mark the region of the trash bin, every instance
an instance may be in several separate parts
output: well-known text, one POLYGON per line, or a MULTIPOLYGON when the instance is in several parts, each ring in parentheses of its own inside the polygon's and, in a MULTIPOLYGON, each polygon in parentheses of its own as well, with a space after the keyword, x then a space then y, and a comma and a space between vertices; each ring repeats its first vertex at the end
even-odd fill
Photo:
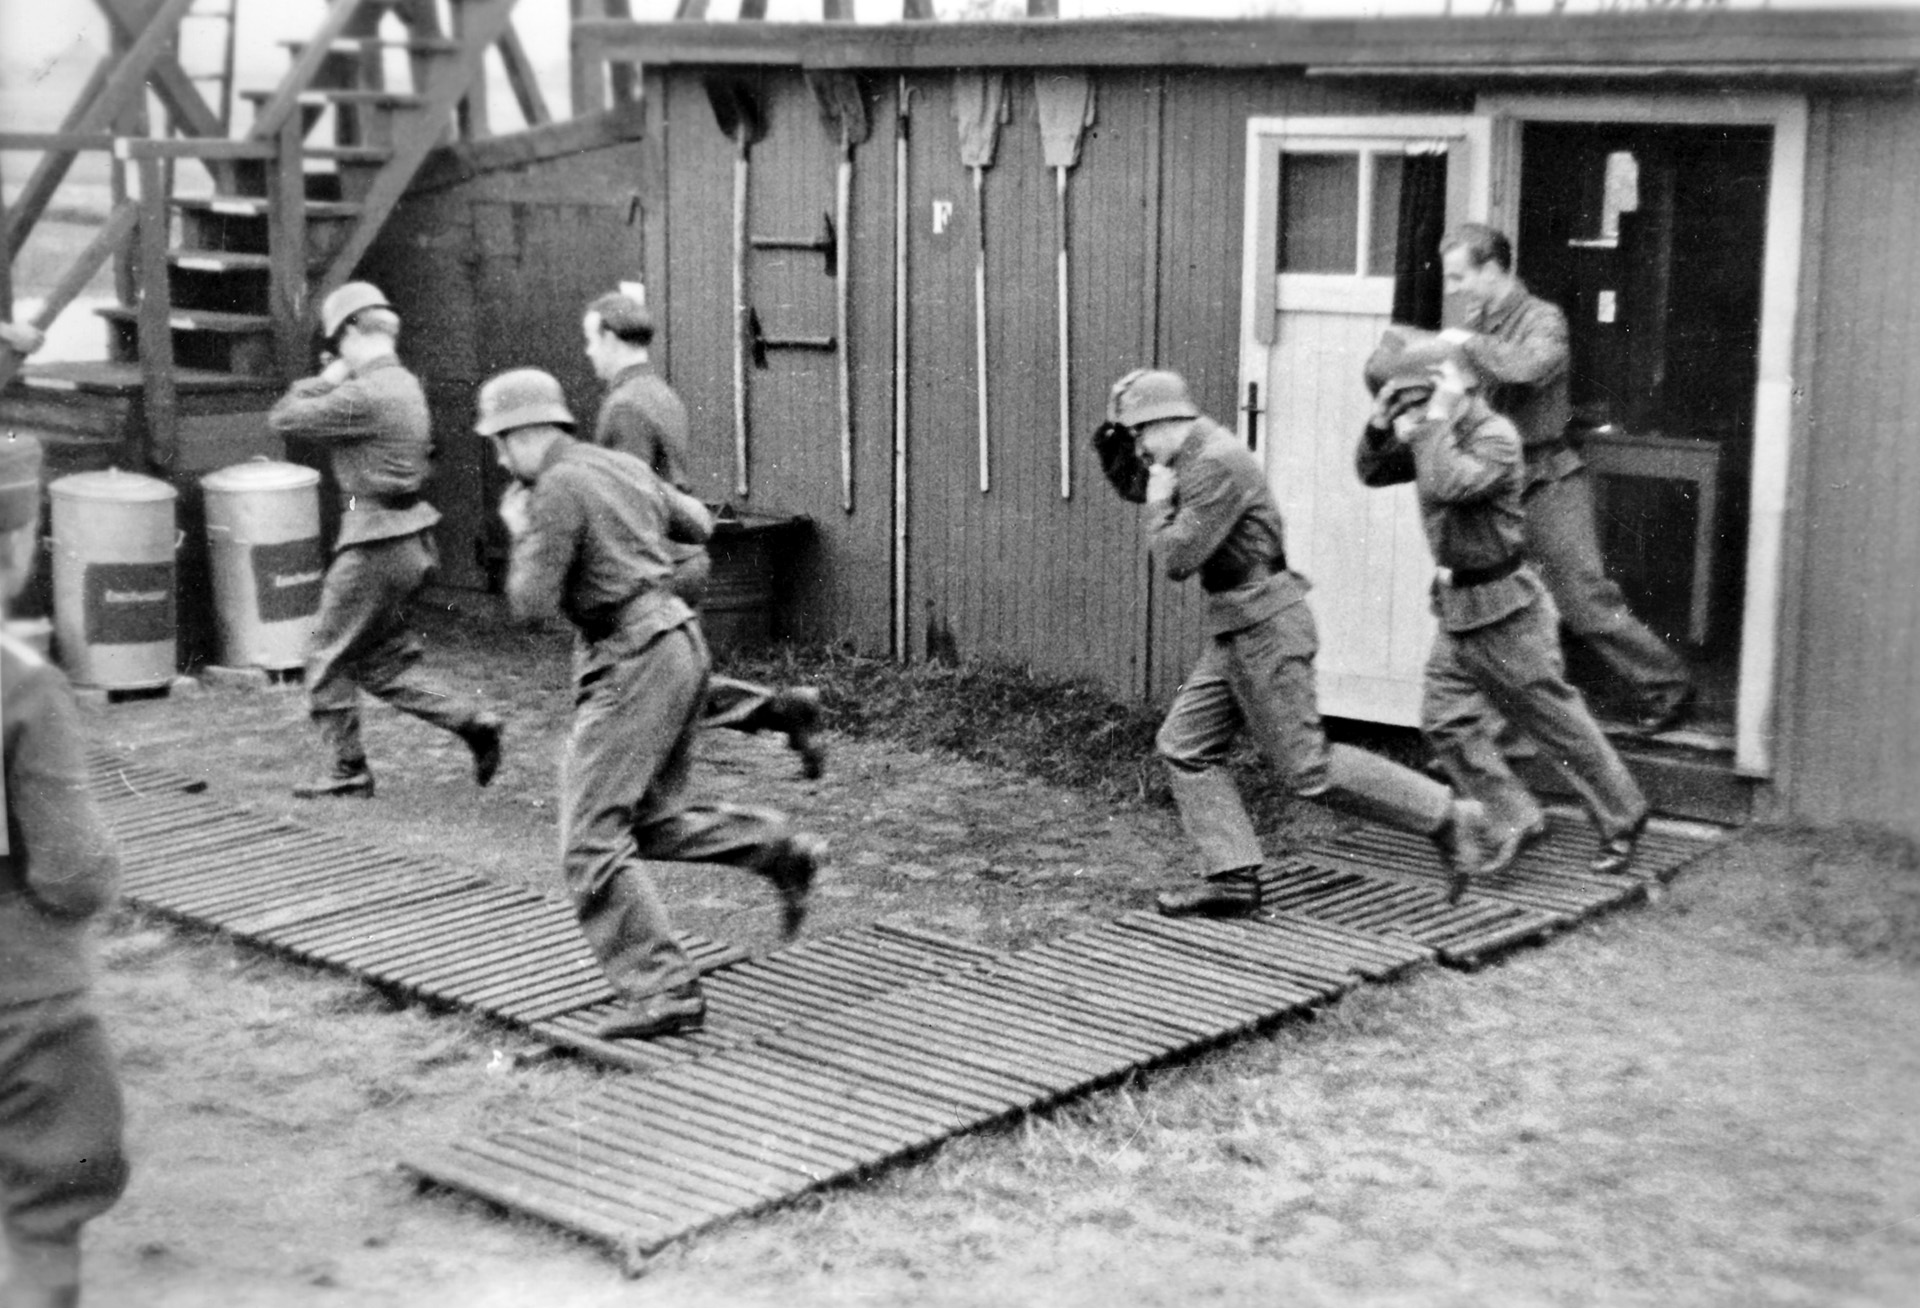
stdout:
POLYGON ((302 666, 317 622, 326 559, 320 535, 319 473, 305 466, 261 459, 217 470, 202 479, 220 655, 226 666, 284 670, 302 666))
POLYGON ((781 588, 789 568, 812 526, 807 517, 738 512, 728 508, 717 514, 712 536, 707 543, 711 570, 707 588, 700 605, 701 624, 710 647, 716 653, 744 652, 767 646, 780 628, 781 588))
POLYGON ((61 662, 75 683, 108 689, 139 689, 169 685, 175 676, 177 654, 175 489, 164 482, 137 474, 110 470, 72 474, 56 479, 49 485, 55 635, 61 662))

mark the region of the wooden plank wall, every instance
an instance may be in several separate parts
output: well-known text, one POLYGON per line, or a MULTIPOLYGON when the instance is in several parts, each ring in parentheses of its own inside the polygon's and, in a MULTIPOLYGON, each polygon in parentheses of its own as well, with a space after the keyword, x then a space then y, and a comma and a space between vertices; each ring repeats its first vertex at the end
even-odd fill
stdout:
MULTIPOLYGON (((1247 114, 1458 109, 1458 101, 1342 90, 1258 71, 1231 75, 1123 70, 1096 74, 1096 120, 1069 181, 1072 493, 1059 496, 1053 176, 1043 160, 1032 73, 1008 76, 1009 111, 987 179, 990 490, 980 491, 974 356, 973 272, 977 230, 971 174, 961 161, 948 73, 911 75, 908 215, 908 597, 904 653, 1010 661, 1053 675, 1089 677, 1118 694, 1163 699, 1177 684, 1198 640, 1198 594, 1152 578, 1136 511, 1111 496, 1086 449, 1112 381, 1133 366, 1154 362, 1185 371, 1203 408, 1235 423, 1244 124, 1247 114), (934 231, 935 204, 952 205, 943 230, 934 231)), ((869 87, 873 137, 858 153, 852 258, 857 491, 852 515, 839 510, 832 357, 779 351, 749 376, 751 507, 809 514, 818 526, 789 604, 791 635, 884 653, 890 646, 894 120, 898 78, 876 76, 869 87)), ((673 379, 695 415, 696 463, 709 498, 732 497, 731 146, 718 131, 699 74, 675 69, 660 74, 666 146, 668 295, 673 379)), ((768 134, 751 153, 752 233, 809 237, 832 202, 834 148, 802 79, 790 70, 741 69, 767 104, 768 134)), ((832 330, 832 286, 811 253, 752 253, 749 295, 770 335, 822 335, 832 330)))
POLYGON ((1803 475, 1789 500, 1789 536, 1799 575, 1790 574, 1784 642, 1791 653, 1780 693, 1782 737, 1780 784, 1789 817, 1820 822, 1850 820, 1885 825, 1920 839, 1920 582, 1920 373, 1912 364, 1920 342, 1920 255, 1913 236, 1913 215, 1920 212, 1920 95, 1838 97, 1825 105, 1826 164, 1812 175, 1818 244, 1810 261, 1817 287, 1807 378, 1803 475))
POLYGON ((1144 558, 1135 511, 1114 498, 1090 457, 1086 439, 1102 416, 1110 381, 1138 362, 1147 262, 1141 250, 1146 220, 1137 185, 1146 164, 1144 76, 1104 84, 1096 126, 1069 178, 1069 207, 1072 446, 1070 496, 1062 500, 1059 485, 1055 185, 1042 153, 1031 76, 1009 78, 1010 117, 986 176, 990 490, 979 489, 973 274, 977 231, 971 173, 961 162, 949 77, 914 78, 912 95, 909 499, 912 657, 938 650, 1029 665, 1054 675, 1088 676, 1122 693, 1138 693, 1143 678, 1144 558), (932 229, 934 204, 952 204, 952 219, 941 234, 932 229))
MULTIPOLYGON (((855 152, 849 258, 854 415, 854 509, 842 508, 837 367, 833 353, 769 350, 765 367, 748 366, 749 494, 735 493, 732 294, 733 146, 720 131, 700 79, 682 74, 666 79, 668 323, 673 344, 669 377, 690 405, 695 465, 703 496, 756 512, 805 515, 814 522, 811 543, 795 557, 783 608, 788 635, 807 642, 846 641, 867 652, 887 652, 890 624, 893 194, 894 161, 890 98, 871 103, 872 134, 855 152)), ((766 134, 749 153, 749 236, 811 240, 835 208, 838 137, 830 134, 812 91, 796 72, 767 72, 751 78, 765 110, 766 134)), ((821 256, 810 251, 749 250, 748 297, 769 337, 836 336, 835 284, 821 256)))
POLYGON ((577 419, 590 425, 602 389, 583 353, 579 319, 590 298, 642 273, 641 224, 633 200, 655 185, 642 145, 629 142, 477 174, 462 185, 417 193, 402 202, 360 273, 382 286, 403 315, 402 359, 424 379, 432 409, 437 453, 430 495, 441 510, 441 577, 448 584, 485 590, 504 543, 492 511, 503 485, 489 446, 472 435, 475 391, 488 376, 512 367, 539 366, 560 379, 577 419))
MULTIPOLYGON (((1116 693, 1162 701, 1176 686, 1198 643, 1198 593, 1152 580, 1136 512, 1110 496, 1085 448, 1112 379, 1141 362, 1181 369, 1204 410, 1236 427, 1244 125, 1249 114, 1464 112, 1466 98, 1429 91, 1331 84, 1263 71, 1119 71, 1096 74, 1097 120, 1071 178, 1074 473, 1070 499, 1057 493, 1053 181, 1042 160, 1031 73, 1009 76, 1012 114, 987 181, 992 490, 978 490, 973 358, 973 203, 944 73, 912 74, 909 221, 909 658, 938 653, 1016 661, 1049 675, 1087 676, 1116 693), (946 231, 933 232, 934 202, 954 206, 946 231)), ((1789 522, 1776 812, 1817 821, 1857 818, 1920 835, 1920 515, 1920 374, 1910 364, 1920 333, 1920 261, 1908 228, 1920 205, 1920 97, 1877 93, 1817 100, 1824 144, 1810 177, 1809 305, 1801 362, 1807 413, 1789 522)), ((668 373, 690 406, 699 489, 712 500, 732 497, 731 146, 718 130, 697 73, 651 72, 650 137, 503 168, 408 198, 368 265, 409 321, 402 354, 428 378, 443 452, 437 483, 449 524, 448 580, 485 584, 461 537, 486 536, 496 480, 467 436, 473 386, 494 368, 530 363, 555 370, 584 414, 598 398, 578 344, 578 308, 647 257, 668 373)), ((891 633, 895 77, 872 79, 872 138, 858 150, 852 263, 857 487, 853 514, 840 510, 832 358, 778 353, 750 376, 752 509, 810 514, 819 526, 788 605, 793 636, 885 654, 891 633)), ((752 232, 810 236, 833 203, 834 146, 797 71, 741 70, 761 83, 771 131, 753 152, 752 232)), ((753 299, 769 332, 816 335, 833 331, 832 286, 812 254, 753 256, 753 299)))

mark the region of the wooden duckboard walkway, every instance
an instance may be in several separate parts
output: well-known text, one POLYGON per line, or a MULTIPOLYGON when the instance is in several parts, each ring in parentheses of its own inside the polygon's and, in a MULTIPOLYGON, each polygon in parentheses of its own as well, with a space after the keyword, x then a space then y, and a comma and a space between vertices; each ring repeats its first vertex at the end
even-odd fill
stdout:
POLYGON ((668 1243, 920 1152, 950 1136, 1019 1115, 1272 1024, 1428 961, 1464 967, 1638 899, 1717 842, 1703 835, 1655 829, 1643 840, 1635 877, 1603 878, 1584 872, 1593 837, 1564 817, 1508 874, 1476 884, 1459 905, 1446 904, 1441 868, 1426 841, 1369 825, 1267 869, 1266 910, 1248 921, 1176 921, 1141 912, 1020 951, 997 953, 886 921, 753 957, 720 942, 682 936, 703 972, 710 1010, 704 1031, 655 1041, 601 1041, 592 1033, 614 1002, 565 903, 218 802, 180 775, 97 754, 93 785, 123 846, 129 901, 423 999, 477 1011, 632 1073, 564 1107, 536 1108, 515 1128, 426 1146, 400 1160, 413 1173, 602 1241, 635 1267, 668 1243))

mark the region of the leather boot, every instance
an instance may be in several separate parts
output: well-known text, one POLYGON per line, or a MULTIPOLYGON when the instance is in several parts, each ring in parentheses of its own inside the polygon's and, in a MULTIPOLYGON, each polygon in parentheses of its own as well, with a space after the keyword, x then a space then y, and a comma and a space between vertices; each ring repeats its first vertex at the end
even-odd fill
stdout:
POLYGON ((1483 875, 1490 877, 1506 871, 1514 865, 1520 855, 1547 834, 1548 826, 1543 818, 1531 823, 1511 828, 1491 846, 1481 870, 1483 875))
POLYGON ((822 713, 820 692, 812 687, 792 687, 775 692, 767 707, 767 712, 787 735, 789 747, 799 756, 804 778, 814 780, 824 774, 825 748, 817 739, 822 713))
POLYGON ((1603 838, 1598 851, 1590 864, 1590 871, 1596 874, 1613 876, 1626 874, 1633 860, 1638 839, 1645 829, 1647 818, 1644 814, 1630 829, 1612 838, 1603 838))
POLYGON ((1258 911, 1261 904, 1261 888, 1258 878, 1259 866, 1216 872, 1191 886, 1159 893, 1156 897, 1156 906, 1161 915, 1172 917, 1206 917, 1219 918, 1248 916, 1258 911))
POLYGON ((809 898, 817 873, 828 861, 828 843, 823 837, 809 833, 797 833, 787 838, 783 849, 766 868, 766 874, 780 895, 782 906, 782 928, 784 937, 790 939, 797 934, 806 917, 809 898))
POLYGON ((472 752, 475 783, 481 787, 486 787, 496 774, 502 758, 503 723, 497 715, 485 713, 457 732, 472 752))
POLYGON ((704 1025, 706 1006, 703 994, 696 983, 686 983, 669 990, 632 1001, 596 1029, 595 1035, 602 1040, 627 1039, 648 1039, 700 1030, 704 1025))
POLYGON ((1431 835, 1448 873, 1447 903, 1457 903, 1464 896, 1473 876, 1483 873, 1486 865, 1487 821, 1485 806, 1478 800, 1454 798, 1447 820, 1431 835))
POLYGON ((358 760, 337 760, 328 772, 294 785, 291 793, 295 798, 351 797, 372 798, 375 788, 374 777, 363 757, 358 760))

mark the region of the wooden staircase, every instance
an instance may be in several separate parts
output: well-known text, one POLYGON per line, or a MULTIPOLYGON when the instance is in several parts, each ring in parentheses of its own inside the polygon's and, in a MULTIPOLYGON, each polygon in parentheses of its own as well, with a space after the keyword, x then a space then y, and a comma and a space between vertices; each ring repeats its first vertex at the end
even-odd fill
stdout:
MULTIPOLYGON (((194 437, 192 418, 210 396, 248 397, 244 406, 258 413, 288 380, 313 370, 313 308, 332 289, 351 278, 430 150, 485 130, 483 66, 488 49, 499 48, 529 126, 546 121, 546 111, 510 22, 515 0, 331 0, 314 32, 287 45, 291 65, 276 87, 238 91, 244 131, 226 132, 227 106, 210 106, 179 60, 181 25, 196 17, 240 21, 241 0, 96 0, 115 22, 116 44, 56 134, 0 134, 0 147, 44 152, 4 223, 8 268, 78 152, 105 148, 133 181, 100 234, 53 291, 35 320, 43 326, 64 309, 108 259, 118 259, 122 303, 100 310, 108 323, 108 360, 98 364, 27 364, 0 346, 0 402, 25 390, 85 395, 137 396, 137 414, 107 461, 167 475, 218 467, 235 449, 182 450, 194 437), (175 194, 176 163, 200 161, 214 182, 212 195, 175 194), (167 132, 145 132, 145 107, 150 90, 166 110, 167 132)), ((11 313, 10 285, 0 277, 0 312, 11 313)))
MULTIPOLYGON (((529 127, 550 120, 510 21, 514 0, 329 0, 315 31, 287 46, 290 67, 275 87, 250 91, 182 66, 182 26, 194 18, 243 23, 248 8, 286 0, 94 0, 113 23, 114 43, 54 133, 0 132, 0 150, 37 152, 38 160, 10 208, 1 207, 0 314, 13 319, 12 264, 82 151, 111 153, 114 203, 106 220, 48 293, 31 322, 45 330, 112 261, 119 303, 105 308, 109 357, 95 362, 30 362, 0 344, 0 430, 33 432, 47 448, 45 479, 114 467, 164 478, 176 488, 178 655, 186 668, 212 655, 215 628, 200 476, 257 456, 322 462, 318 451, 288 450, 269 432, 264 414, 290 379, 315 371, 315 308, 331 289, 350 279, 432 149, 486 132, 483 60, 497 48, 529 127), (180 193, 191 160, 212 180, 212 193, 180 193), (158 99, 166 122, 150 131, 149 99, 158 99), (218 109, 202 92, 215 83, 218 109)), ((51 611, 50 569, 43 568, 13 616, 41 616, 51 611)))

